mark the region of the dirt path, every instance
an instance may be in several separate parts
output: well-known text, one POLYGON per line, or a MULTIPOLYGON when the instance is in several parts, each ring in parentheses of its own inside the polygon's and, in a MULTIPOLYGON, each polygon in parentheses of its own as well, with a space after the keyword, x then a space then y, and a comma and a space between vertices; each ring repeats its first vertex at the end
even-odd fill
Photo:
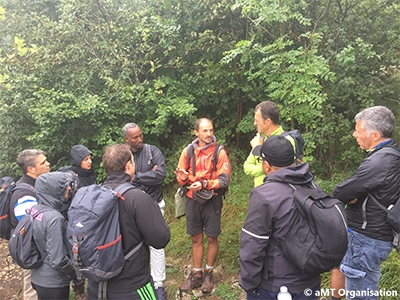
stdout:
MULTIPOLYGON (((8 254, 8 242, 0 238, 0 300, 22 300, 22 273, 20 267, 17 265, 12 263, 12 259, 8 254)), ((215 273, 215 278, 216 286, 222 282, 229 282, 229 284, 235 285, 235 278, 230 278, 223 276, 224 272, 218 268, 215 273)), ((193 293, 195 298, 200 298, 204 300, 213 299, 221 299, 213 293, 207 296, 203 295, 197 288, 193 293)), ((176 290, 175 299, 188 300, 194 299, 191 295, 187 294, 180 295, 176 290)), ((171 286, 178 286, 182 282, 178 282, 172 278, 167 278, 164 284, 171 286)), ((239 298, 244 300, 244 295, 239 298)))
POLYGON ((0 239, 0 300, 22 299, 22 275, 21 268, 17 265, 12 263, 12 260, 10 256, 8 256, 8 244, 6 240, 0 239))

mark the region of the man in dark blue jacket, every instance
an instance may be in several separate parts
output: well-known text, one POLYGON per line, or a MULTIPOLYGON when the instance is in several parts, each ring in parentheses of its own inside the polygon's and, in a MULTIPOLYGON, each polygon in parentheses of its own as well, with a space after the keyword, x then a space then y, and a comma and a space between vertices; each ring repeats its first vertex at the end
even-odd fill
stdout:
POLYGON ((310 173, 308 163, 294 166, 294 151, 291 142, 283 136, 270 136, 259 149, 257 155, 262 157, 262 167, 267 181, 252 190, 250 197, 247 215, 240 236, 241 241, 240 248, 240 275, 239 284, 247 293, 247 300, 266 299, 275 299, 282 286, 286 286, 294 299, 317 299, 317 292, 320 288, 321 275, 311 275, 305 274, 296 266, 284 257, 281 249, 275 241, 279 242, 284 240, 292 227, 294 222, 300 213, 296 206, 293 191, 289 184, 296 185, 308 185, 312 184, 313 175, 310 173))
MULTIPOLYGON (((349 236, 348 249, 339 269, 344 274, 346 293, 353 293, 357 295, 351 299, 378 299, 379 292, 378 287, 380 276, 380 264, 386 260, 392 249, 392 243, 393 237, 391 228, 386 219, 386 212, 377 205, 372 199, 373 198, 387 208, 396 202, 400 195, 400 156, 385 152, 384 148, 392 148, 399 152, 400 149, 392 139, 395 126, 395 117, 389 109, 383 106, 376 106, 365 109, 355 116, 356 123, 353 135, 356 139, 361 149, 366 150, 370 154, 363 161, 353 175, 335 187, 332 195, 348 205, 346 209, 349 229, 349 236)), ((331 287, 336 289, 344 287, 339 285, 343 277, 336 269, 332 278, 331 287)))
MULTIPOLYGON (((129 146, 134 158, 136 168, 134 179, 132 183, 135 188, 143 190, 153 198, 157 203, 161 211, 162 215, 164 215, 165 205, 163 198, 162 184, 166 176, 166 167, 165 160, 161 151, 156 146, 143 143, 143 134, 139 126, 134 123, 128 123, 122 129, 125 140, 129 146)), ((157 300, 167 300, 164 290, 163 281, 166 277, 165 270, 165 254, 164 249, 156 249, 150 246, 151 258, 151 274, 153 278, 157 300)))

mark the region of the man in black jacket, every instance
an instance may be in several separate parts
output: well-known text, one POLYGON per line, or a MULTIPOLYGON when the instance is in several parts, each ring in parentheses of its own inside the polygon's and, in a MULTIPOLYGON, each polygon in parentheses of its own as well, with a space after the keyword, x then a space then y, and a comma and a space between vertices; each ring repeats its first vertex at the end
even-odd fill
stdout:
POLYGON ((306 275, 300 269, 285 258, 277 242, 284 240, 299 214, 294 198, 293 190, 289 184, 298 185, 307 185, 311 184, 313 177, 309 170, 308 164, 294 165, 294 151, 291 142, 283 136, 270 136, 259 149, 257 155, 262 157, 262 169, 267 176, 265 182, 251 191, 247 215, 240 236, 241 241, 240 248, 240 275, 239 284, 247 293, 247 299, 276 299, 281 287, 286 286, 294 299, 318 299, 316 291, 320 289, 320 275, 306 275))
MULTIPOLYGON (((143 143, 143 134, 139 126, 134 123, 128 123, 122 129, 125 140, 129 146, 134 158, 135 164, 135 175, 132 183, 135 188, 145 191, 148 194, 156 201, 163 216, 164 215, 165 205, 163 198, 162 184, 166 176, 166 167, 165 160, 161 151, 156 146, 143 143)), ((151 256, 151 272, 154 282, 156 296, 157 300, 167 300, 164 290, 163 282, 166 278, 165 265, 165 254, 164 249, 155 249, 150 246, 151 256)))
MULTIPOLYGON (((144 244, 132 257, 125 261, 125 265, 121 273, 108 281, 107 288, 107 299, 155 300, 155 297, 152 278, 150 274, 150 255, 149 246, 159 249, 163 248, 168 244, 170 237, 170 230, 164 219, 156 202, 146 193, 138 189, 131 189, 123 194, 124 201, 118 201, 119 209, 119 218, 123 249, 125 255, 144 240, 144 244)), ((124 183, 133 180, 135 172, 135 164, 130 150, 128 144, 118 144, 107 147, 102 158, 104 168, 107 174, 107 179, 103 184, 113 189, 124 183)), ((88 299, 97 299, 98 294, 97 283, 89 280, 88 293, 88 299)))
MULTIPOLYGON (((400 195, 400 157, 389 153, 385 153, 385 148, 392 148, 399 152, 400 149, 392 139, 395 126, 395 117, 389 109, 383 106, 376 106, 365 109, 355 116, 356 123, 353 135, 356 139, 361 149, 368 151, 369 155, 360 165, 353 175, 335 187, 332 195, 348 205, 346 209, 349 229, 349 236, 348 249, 339 269, 344 274, 346 293, 352 292, 357 295, 351 299, 378 299, 378 285, 380 277, 380 264, 386 260, 392 249, 392 243, 393 237, 391 228, 386 219, 386 213, 371 199, 374 198, 384 206, 388 207, 396 202, 400 195)), ((336 289, 344 287, 339 285, 344 277, 335 269, 332 278, 331 287, 336 289)), ((338 300, 341 296, 334 293, 338 300)))
MULTIPOLYGON (((16 183, 18 185, 25 185, 27 188, 18 189, 14 191, 10 200, 10 220, 12 228, 15 228, 25 214, 26 210, 39 203, 33 190, 37 177, 42 174, 50 172, 50 164, 47 160, 47 158, 42 150, 28 149, 21 152, 17 157, 17 162, 23 175, 16 183)), ((37 294, 31 285, 31 271, 23 269, 23 279, 24 285, 23 287, 25 300, 37 300, 37 294)))

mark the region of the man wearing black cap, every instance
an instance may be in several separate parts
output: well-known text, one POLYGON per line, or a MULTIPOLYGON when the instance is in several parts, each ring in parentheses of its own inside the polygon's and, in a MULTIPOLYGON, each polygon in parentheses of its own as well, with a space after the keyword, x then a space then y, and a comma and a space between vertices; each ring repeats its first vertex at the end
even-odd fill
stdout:
POLYGON ((251 191, 247 215, 241 232, 240 259, 240 277, 239 284, 247 292, 247 299, 276 299, 281 287, 286 286, 294 299, 317 299, 315 291, 320 290, 320 275, 306 275, 297 267, 284 258, 282 252, 275 241, 283 241, 299 213, 296 206, 292 189, 289 184, 302 185, 311 184, 313 177, 309 170, 308 163, 294 165, 294 152, 293 147, 289 140, 282 136, 271 136, 258 149, 258 155, 262 157, 262 167, 266 177, 264 183, 251 191))

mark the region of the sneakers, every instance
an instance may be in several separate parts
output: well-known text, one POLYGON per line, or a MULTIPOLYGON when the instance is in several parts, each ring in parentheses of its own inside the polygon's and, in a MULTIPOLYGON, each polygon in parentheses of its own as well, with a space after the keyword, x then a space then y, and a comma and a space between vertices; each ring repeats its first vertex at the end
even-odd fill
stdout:
POLYGON ((164 291, 164 287, 159 287, 155 289, 155 295, 157 300, 167 300, 167 298, 164 291))
POLYGON ((196 271, 192 270, 189 275, 188 278, 187 282, 180 286, 180 291, 183 292, 187 292, 195 288, 202 286, 203 282, 203 276, 202 271, 196 271))
POLYGON ((213 269, 208 269, 210 270, 205 269, 207 270, 204 270, 203 281, 203 285, 202 283, 201 289, 203 293, 210 293, 213 289, 214 286, 213 281, 213 269))

